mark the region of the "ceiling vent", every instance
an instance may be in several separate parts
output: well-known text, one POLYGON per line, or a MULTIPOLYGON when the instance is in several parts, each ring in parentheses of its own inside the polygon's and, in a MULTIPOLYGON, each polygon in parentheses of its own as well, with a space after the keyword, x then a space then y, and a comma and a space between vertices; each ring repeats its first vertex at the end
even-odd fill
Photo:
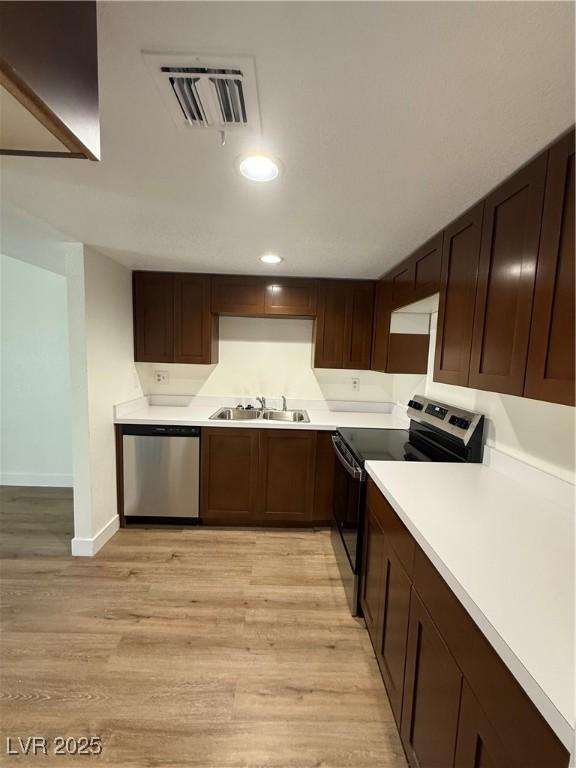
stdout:
POLYGON ((182 128, 216 129, 222 131, 248 128, 260 132, 260 117, 256 86, 255 68, 253 59, 249 57, 235 57, 196 55, 180 55, 143 52, 145 61, 175 122, 182 128))

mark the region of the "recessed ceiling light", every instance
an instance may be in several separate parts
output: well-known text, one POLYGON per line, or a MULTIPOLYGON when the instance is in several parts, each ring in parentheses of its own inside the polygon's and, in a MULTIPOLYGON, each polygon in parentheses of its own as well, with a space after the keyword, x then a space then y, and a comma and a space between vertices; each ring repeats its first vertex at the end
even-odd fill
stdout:
POLYGON ((277 264, 282 262, 283 258, 277 255, 273 254, 266 254, 260 257, 260 259, 263 262, 267 264, 277 264))
POLYGON ((258 182, 266 182, 274 180, 279 175, 280 169, 279 162, 267 155, 260 153, 244 156, 238 161, 238 167, 241 175, 250 180, 258 182))

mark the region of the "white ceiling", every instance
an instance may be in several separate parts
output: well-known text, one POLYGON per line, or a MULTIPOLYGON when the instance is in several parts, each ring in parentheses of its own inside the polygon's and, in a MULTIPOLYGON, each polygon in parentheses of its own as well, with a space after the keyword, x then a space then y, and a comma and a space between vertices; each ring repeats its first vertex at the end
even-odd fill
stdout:
POLYGON ((55 227, 130 266, 222 272, 271 272, 257 258, 268 250, 286 258, 277 273, 369 277, 383 273, 574 122, 574 7, 572 3, 330 2, 109 2, 101 4, 99 36, 102 140, 102 162, 16 158, 2 159, 2 191, 5 198, 55 227), (142 50, 254 55, 256 64, 263 133, 261 140, 230 132, 226 146, 220 147, 216 133, 177 130, 140 55, 142 50), (257 146, 280 157, 286 170, 278 181, 262 186, 243 180, 234 169, 235 157, 257 146))

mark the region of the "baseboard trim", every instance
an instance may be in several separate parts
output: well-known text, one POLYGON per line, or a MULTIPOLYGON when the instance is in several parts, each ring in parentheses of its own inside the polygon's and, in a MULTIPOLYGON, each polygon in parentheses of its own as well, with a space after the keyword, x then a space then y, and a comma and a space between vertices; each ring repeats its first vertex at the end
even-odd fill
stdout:
POLYGON ((79 556, 90 557, 96 554, 104 545, 119 529, 119 518, 116 514, 93 538, 84 538, 74 537, 71 542, 71 552, 73 556, 79 556))
POLYGON ((0 475, 0 486, 7 486, 38 487, 73 487, 73 476, 69 474, 41 473, 37 474, 31 473, 9 472, 2 472, 0 475))

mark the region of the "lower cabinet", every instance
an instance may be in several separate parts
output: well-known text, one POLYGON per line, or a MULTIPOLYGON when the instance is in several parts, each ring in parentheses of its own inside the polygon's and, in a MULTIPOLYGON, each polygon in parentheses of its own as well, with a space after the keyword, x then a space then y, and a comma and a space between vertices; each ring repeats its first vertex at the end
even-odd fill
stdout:
POLYGON ((412 536, 376 485, 369 478, 367 492, 361 592, 361 603, 367 627, 409 763, 412 768, 568 768, 569 754, 543 717, 412 536))
POLYGON ((462 675, 443 639, 414 589, 412 588, 401 728, 401 737, 411 766, 415 768, 450 768, 453 764, 457 733, 462 680, 462 675))
POLYGON ((329 499, 326 479, 331 477, 330 468, 334 453, 326 452, 324 440, 319 451, 317 431, 310 430, 266 429, 217 427, 202 429, 201 450, 201 520, 208 525, 326 525, 329 521, 329 499))
POLYGON ((373 493, 369 493, 367 501, 364 541, 364 576, 361 597, 361 604, 366 624, 386 688, 394 716, 399 727, 401 718, 410 601, 411 581, 400 561, 387 539, 385 520, 380 516, 378 506, 372 507, 370 503, 373 493))
POLYGON ((505 749, 500 739, 481 708, 469 685, 465 683, 463 684, 454 768, 512 768, 518 764, 505 749))
POLYGON ((286 520, 297 523, 305 523, 313 518, 314 503, 316 432, 296 430, 271 430, 260 430, 260 449, 261 465, 259 474, 261 481, 261 504, 257 514, 264 522, 272 520, 286 520))
POLYGON ((258 503, 259 445, 259 430, 240 428, 208 428, 202 430, 201 443, 201 519, 208 524, 250 524, 255 515, 258 503))
POLYGON ((385 535, 383 525, 376 512, 368 504, 366 507, 362 589, 361 594, 361 605, 368 631, 377 656, 380 642, 380 623, 384 599, 385 535))
POLYGON ((391 706, 396 722, 400 726, 403 701, 407 638, 411 597, 411 582, 395 552, 388 546, 385 557, 384 601, 382 614, 380 642, 376 655, 386 687, 391 706))

